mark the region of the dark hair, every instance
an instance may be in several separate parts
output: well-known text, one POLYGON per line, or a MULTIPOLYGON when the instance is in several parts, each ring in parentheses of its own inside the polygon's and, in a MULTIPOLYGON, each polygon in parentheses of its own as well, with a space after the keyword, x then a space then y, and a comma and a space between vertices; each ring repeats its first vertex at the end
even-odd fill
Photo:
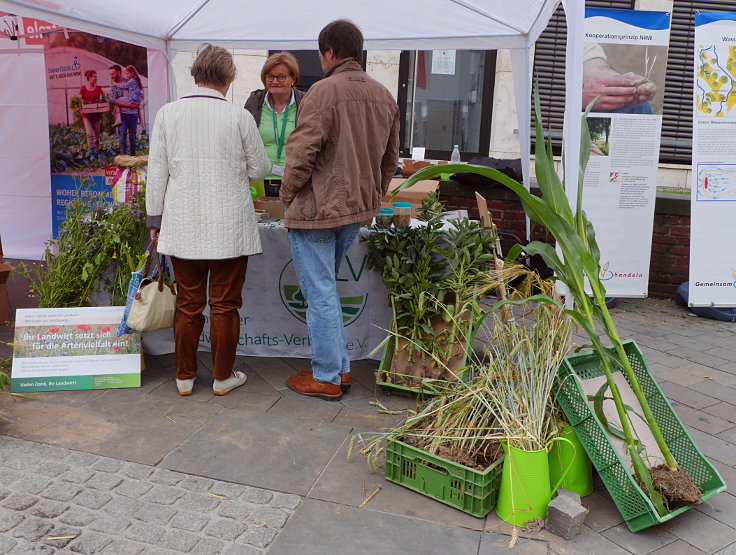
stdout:
POLYGON ((136 82, 141 90, 142 92, 143 90, 143 85, 137 70, 134 65, 129 65, 125 68, 128 72, 133 74, 133 78, 136 82))
POLYGON ((323 55, 328 49, 332 49, 334 55, 337 59, 354 58, 359 62, 362 62, 363 47, 363 35, 360 29, 353 23, 347 20, 342 19, 331 22, 321 30, 318 39, 318 44, 319 50, 323 55))
POLYGON ((84 72, 84 74, 85 78, 89 79, 91 76, 96 75, 97 75, 97 71, 91 69, 84 72))
POLYGON ((113 65, 109 67, 110 70, 114 70, 118 72, 122 72, 122 69, 120 65, 116 64, 113 65))

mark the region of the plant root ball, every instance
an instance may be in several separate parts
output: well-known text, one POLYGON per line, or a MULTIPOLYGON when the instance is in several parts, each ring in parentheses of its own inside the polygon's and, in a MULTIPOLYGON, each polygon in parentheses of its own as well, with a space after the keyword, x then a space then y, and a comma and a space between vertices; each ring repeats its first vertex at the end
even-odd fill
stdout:
POLYGON ((665 505, 669 511, 671 511, 683 506, 687 506, 696 504, 700 502, 701 492, 700 488, 696 485, 690 475, 684 469, 671 470, 666 464, 662 464, 650 469, 653 487, 660 492, 664 500, 665 505))

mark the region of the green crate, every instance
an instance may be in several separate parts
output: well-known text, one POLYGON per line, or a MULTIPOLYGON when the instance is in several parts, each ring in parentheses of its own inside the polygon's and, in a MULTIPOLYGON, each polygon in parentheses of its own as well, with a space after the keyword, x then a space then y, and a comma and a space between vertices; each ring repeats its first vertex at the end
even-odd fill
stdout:
MULTIPOLYGON (((660 517, 647 495, 640 488, 611 443, 608 435, 586 400, 579 380, 594 378, 604 374, 597 353, 582 352, 566 356, 559 370, 561 381, 557 393, 557 399, 569 422, 573 427, 632 533, 666 521, 688 510, 691 507, 683 507, 660 517)), ((697 447, 651 374, 640 350, 634 341, 625 341, 624 349, 662 433, 678 465, 688 472, 702 492, 701 501, 705 501, 726 489, 725 482, 697 447)))
POLYGON ((483 471, 475 470, 419 449, 397 440, 389 441, 386 447, 385 476, 387 480, 394 482, 472 515, 480 518, 484 517, 495 507, 501 478, 504 457, 500 458, 483 471))
MULTIPOLYGON (((401 395, 414 397, 435 396, 443 395, 453 388, 454 381, 439 380, 430 378, 423 378, 419 387, 412 387, 380 381, 379 378, 382 372, 390 372, 392 358, 395 346, 396 338, 392 333, 386 343, 379 366, 375 373, 376 377, 376 384, 384 390, 401 395)), ((458 373, 459 378, 464 380, 467 373, 467 363, 469 355, 472 351, 472 345, 481 323, 477 317, 475 323, 470 326, 468 338, 466 344, 466 349, 462 364, 462 368, 458 373)), ((391 329, 393 329, 393 320, 392 325, 391 329)))

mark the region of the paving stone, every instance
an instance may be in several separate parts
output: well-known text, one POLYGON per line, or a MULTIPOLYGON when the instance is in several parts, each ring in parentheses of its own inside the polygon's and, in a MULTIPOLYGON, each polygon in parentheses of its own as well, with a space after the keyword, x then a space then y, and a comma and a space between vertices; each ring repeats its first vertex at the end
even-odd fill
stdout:
POLYGON ((125 497, 114 497, 105 508, 105 512, 112 514, 120 514, 130 516, 134 515, 139 510, 142 505, 142 502, 138 500, 125 497))
POLYGON ((178 510, 170 506, 151 503, 146 503, 134 514, 135 518, 144 522, 164 525, 168 523, 178 510))
POLYGON ((172 518, 170 525, 175 528, 183 530, 187 530, 193 532, 199 532, 210 522, 211 518, 210 516, 195 512, 180 511, 172 518))
POLYGON ((74 499, 74 503, 88 508, 97 510, 101 508, 114 498, 112 495, 104 491, 88 490, 84 490, 77 495, 74 499))
POLYGON ((59 462, 46 461, 34 469, 34 472, 41 476, 45 476, 53 478, 56 478, 62 475, 69 470, 70 467, 66 464, 59 462))
POLYGON ((183 479, 178 485, 178 486, 190 491, 204 493, 208 492, 214 483, 214 481, 210 479, 193 476, 191 476, 183 479))
POLYGON ((0 485, 7 486, 11 485, 17 482, 23 475, 19 471, 15 470, 5 467, 4 466, 1 473, 0 471, 0 485))
POLYGON ((257 506, 240 500, 229 500, 222 503, 221 504, 218 511, 219 516, 231 518, 238 520, 246 520, 257 506))
POLYGON ((42 518, 50 519, 54 519, 60 515, 69 508, 69 504, 50 500, 42 500, 31 507, 28 511, 29 514, 42 518))
POLYGON ((35 465, 39 462, 39 458, 36 456, 23 453, 13 452, 4 457, 3 466, 18 470, 25 470, 35 465))
POLYGON ((712 380, 708 380, 692 385, 691 389, 699 392, 719 400, 732 404, 736 404, 736 389, 725 386, 712 380))
POLYGON ((86 526, 95 520, 97 515, 88 509, 81 507, 75 507, 70 508, 63 514, 59 518, 60 521, 71 526, 86 526))
POLYGON ((237 499, 249 488, 243 485, 225 482, 215 481, 210 490, 210 493, 231 499, 237 499))
POLYGON ((156 544, 161 540, 165 533, 165 529, 159 526, 153 525, 149 523, 144 524, 134 524, 127 529, 125 533, 125 537, 137 541, 152 544, 156 544))
POLYGON ((56 553, 55 549, 49 546, 21 541, 20 541, 16 547, 12 550, 11 555, 50 555, 56 553))
POLYGON ((715 437, 707 433, 691 428, 690 433, 696 444, 706 457, 715 459, 724 463, 729 464, 736 460, 736 445, 719 437, 715 437))
POLYGON ((49 532, 53 528, 53 524, 48 520, 35 517, 26 517, 24 521, 19 525, 13 528, 11 532, 13 536, 31 541, 37 541, 49 532))
POLYGON ((12 492, 8 489, 3 486, 0 486, 0 500, 4 499, 9 496, 12 492))
POLYGON ((184 494, 177 502, 177 506, 183 509, 198 511, 211 511, 218 507, 222 500, 217 499, 204 494, 190 492, 184 494))
POLYGON ((149 478, 154 472, 155 468, 145 465, 138 463, 131 463, 129 462, 124 465, 122 472, 123 474, 131 478, 142 480, 149 478))
POLYGON ((42 496, 48 499, 52 499, 58 501, 70 501, 83 490, 78 484, 68 483, 54 483, 43 491, 42 496))
POLYGON ((125 462, 120 460, 105 457, 99 459, 92 467, 94 470, 109 473, 117 473, 121 471, 125 465, 125 462))
POLYGON ((173 487, 157 485, 152 487, 150 491, 142 497, 144 500, 156 503, 169 505, 173 504, 185 494, 185 492, 173 487))
POLYGON ((52 483, 50 479, 43 476, 29 475, 19 479, 13 486, 13 490, 37 495, 52 483))
POLYGON ((548 551, 546 542, 522 537, 520 537, 512 550, 509 550, 510 536, 485 532, 482 536, 479 553, 479 555, 495 555, 499 553, 505 553, 525 555, 546 555, 548 551))
POLYGON ((204 538, 199 540, 192 552, 198 555, 220 555, 225 545, 222 541, 215 538, 204 538))
POLYGON ((726 492, 724 492, 696 506, 695 509, 729 526, 736 527, 736 497, 726 492))
POLYGON ((254 526, 249 526, 247 531, 240 537, 240 541, 246 542, 247 544, 255 546, 259 548, 267 548, 273 541, 278 533, 275 530, 264 527, 254 526))
POLYGON ((172 531, 167 531, 159 542, 159 546, 164 548, 171 549, 182 552, 190 552, 200 539, 197 535, 187 532, 179 530, 172 531))
POLYGON ((160 484, 172 486, 177 484, 185 477, 183 474, 164 469, 157 469, 149 481, 160 484))
POLYGON ((546 530, 567 540, 572 539, 582 531, 585 518, 587 511, 583 506, 572 497, 565 495, 557 495, 549 504, 545 526, 546 530))
POLYGON ((728 421, 713 415, 711 411, 713 408, 726 403, 721 403, 699 410, 694 409, 678 403, 673 403, 673 408, 680 418, 687 426, 692 427, 707 433, 714 435, 734 427, 734 423, 728 421))
POLYGON ((85 487, 92 488, 103 491, 110 491, 123 482, 122 477, 101 472, 96 474, 85 483, 85 487))
POLYGON ((84 467, 91 467, 101 458, 92 454, 81 452, 73 452, 65 459, 65 463, 71 466, 84 467))
POLYGON ((18 525, 25 517, 20 513, 15 510, 4 508, 0 508, 0 533, 3 533, 18 525))
POLYGON ((55 526, 46 536, 42 541, 45 544, 58 549, 61 549, 69 545, 75 539, 80 536, 82 532, 80 528, 61 525, 62 526, 55 526), (51 538, 58 538, 56 539, 49 539, 51 538))
POLYGON ((145 547, 144 545, 134 542, 122 539, 117 539, 106 547, 101 553, 105 555, 138 555, 144 551, 145 547))
POLYGON ((139 480, 125 480, 113 490, 115 494, 138 499, 142 497, 154 487, 150 484, 139 480))
POLYGON ((59 477, 59 481, 69 482, 79 484, 83 484, 92 477, 95 473, 91 469, 87 468, 79 468, 75 467, 70 469, 59 477))
POLYGON ((211 536, 228 541, 232 541, 236 539, 244 533, 248 529, 248 525, 233 519, 218 519, 210 524, 205 530, 205 533, 211 536))
POLYGON ((4 536, 0 536, 0 553, 10 553, 13 548, 17 545, 17 541, 11 537, 3 535, 4 536))
POLYGON ((85 554, 85 555, 98 553, 113 541, 113 538, 107 535, 89 531, 86 531, 78 538, 73 541, 69 547, 73 552, 85 554))
POLYGON ((129 519, 118 516, 107 515, 103 513, 97 519, 88 526, 91 529, 102 533, 115 535, 118 536, 130 525, 129 519))
POLYGON ((678 539, 678 540, 649 554, 652 555, 702 555, 704 552, 690 545, 683 541, 678 539))
POLYGON ((274 493, 273 500, 268 504, 275 508, 280 508, 292 510, 296 509, 301 501, 301 497, 297 495, 282 493, 274 493))
POLYGON ((259 524, 264 524, 269 527, 274 528, 282 528, 289 516, 287 512, 282 510, 266 507, 258 507, 250 514, 250 520, 259 524))
POLYGON ((250 545, 243 545, 237 544, 231 546, 224 551, 222 555, 259 555, 263 553, 262 550, 250 545))
POLYGON ((648 553, 675 542, 677 539, 674 535, 659 527, 654 527, 639 531, 635 534, 631 533, 625 523, 603 532, 603 535, 607 538, 623 548, 633 553, 648 553))
POLYGON ((260 504, 268 504, 271 500, 273 498, 273 494, 269 491, 259 488, 248 488, 242 496, 242 500, 253 503, 260 504))
POLYGON ((736 530, 698 511, 691 510, 679 516, 670 530, 671 533, 697 548, 710 553, 736 542, 736 530))
POLYGON ((2 507, 19 511, 25 510, 37 503, 39 501, 37 497, 27 494, 12 494, 4 499, 2 502, 2 507))
POLYGON ((692 389, 675 384, 671 382, 661 381, 659 384, 668 399, 674 400, 678 402, 696 409, 701 409, 715 404, 719 402, 716 398, 699 392, 692 389))

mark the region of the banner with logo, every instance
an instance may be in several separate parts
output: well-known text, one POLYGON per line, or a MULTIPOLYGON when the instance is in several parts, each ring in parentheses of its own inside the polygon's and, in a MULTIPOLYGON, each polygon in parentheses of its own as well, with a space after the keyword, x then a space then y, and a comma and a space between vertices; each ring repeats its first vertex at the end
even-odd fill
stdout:
POLYGON ((736 13, 700 12, 695 17, 693 152, 691 196, 691 223, 689 289, 689 306, 736 306, 736 256, 733 249, 736 241, 736 143, 736 13))
POLYGON ((18 392, 123 388, 140 387, 141 355, 140 334, 117 335, 117 329, 122 317, 124 307, 84 307, 79 308, 18 309, 16 313, 11 385, 11 392, 18 392))
MULTIPOLYGON (((243 307, 240 312, 241 320, 238 354, 250 356, 276 356, 310 358, 311 350, 306 324, 307 304, 299 286, 292 261, 288 233, 281 224, 259 225, 264 253, 249 258, 243 294, 243 307)), ((337 279, 348 351, 352 359, 380 358, 381 352, 371 356, 371 352, 385 339, 391 318, 386 291, 380 274, 367 268, 367 247, 357 239, 350 247, 341 266, 337 279)), ((170 329, 144 334, 144 346, 146 353, 159 354, 174 352, 173 334, 170 329)), ((208 307, 205 312, 206 324, 200 340, 200 350, 210 351, 210 316, 208 307)))
POLYGON ((584 176, 583 207, 594 226, 601 253, 601 277, 610 297, 647 297, 659 153, 666 65, 669 41, 670 13, 660 12, 587 8, 586 13, 583 75, 584 79, 582 110, 595 99, 588 120, 592 141, 589 163, 584 176))

